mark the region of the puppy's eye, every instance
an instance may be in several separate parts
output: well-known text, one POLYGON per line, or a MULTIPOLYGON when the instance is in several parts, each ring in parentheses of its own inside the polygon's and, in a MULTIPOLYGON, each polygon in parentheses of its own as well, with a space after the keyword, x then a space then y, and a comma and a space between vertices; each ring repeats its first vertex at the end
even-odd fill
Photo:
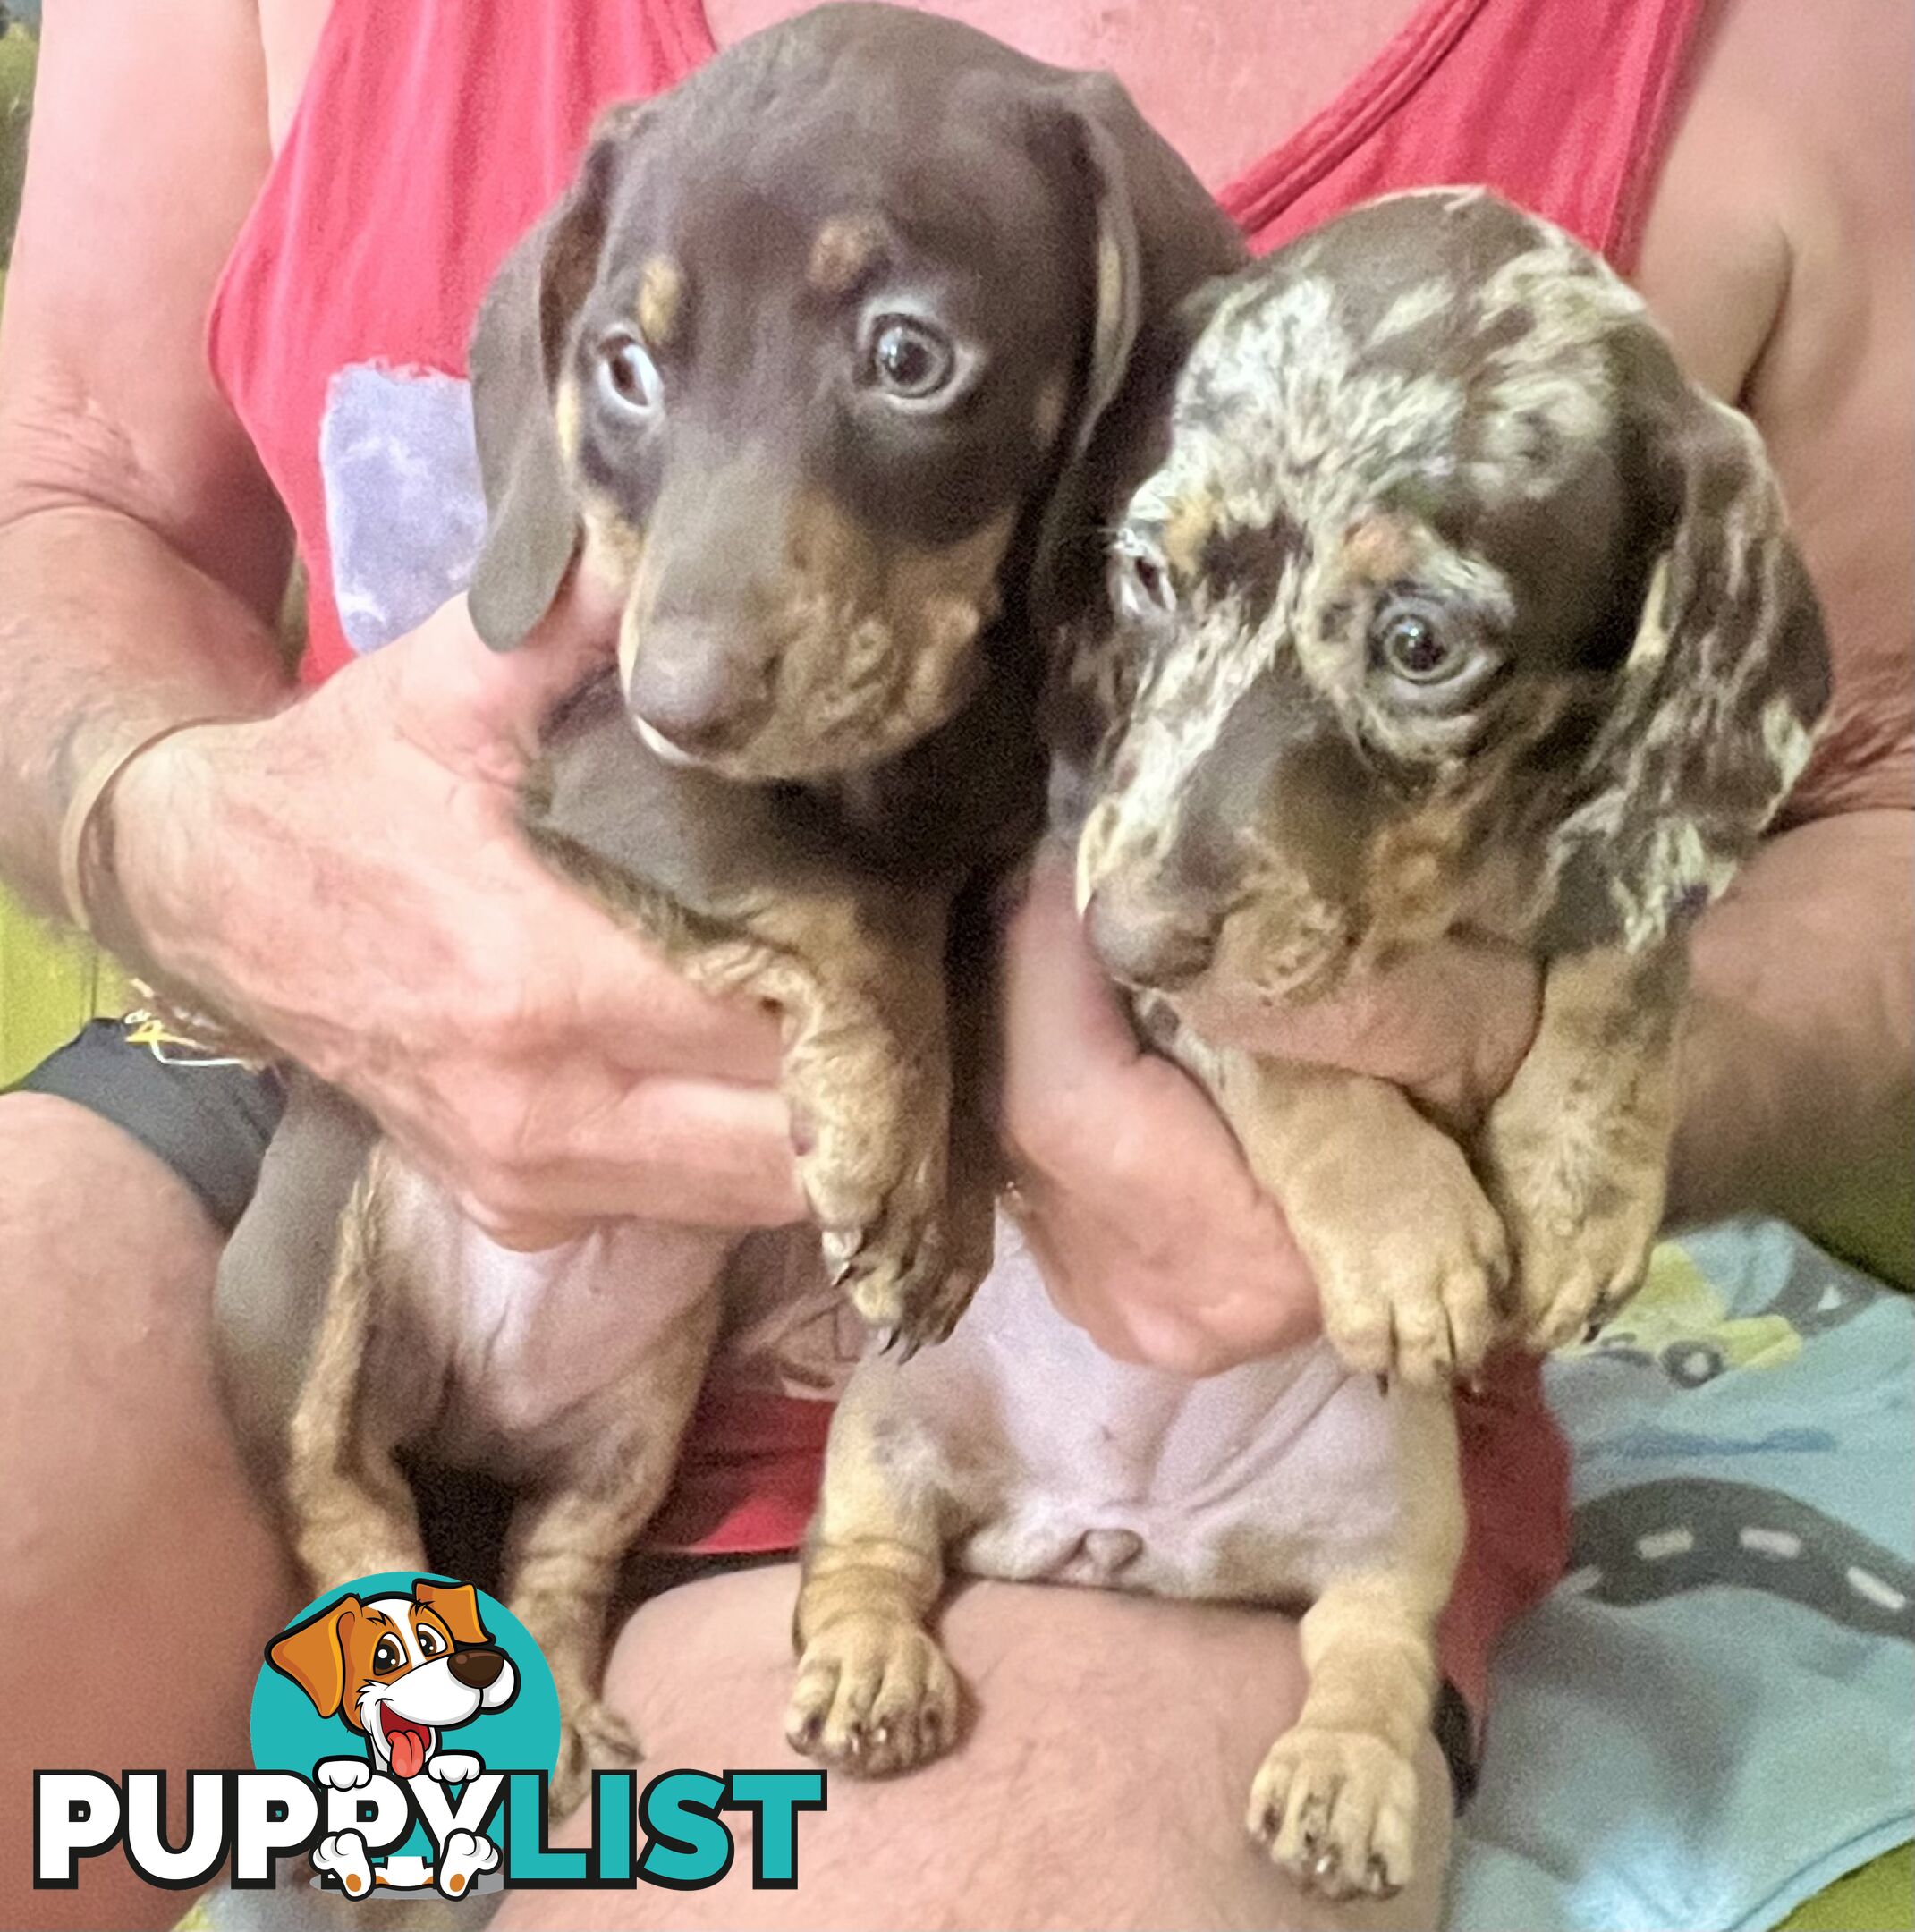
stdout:
POLYGON ((955 347, 945 335, 918 318, 897 314, 876 317, 870 326, 867 353, 867 381, 898 400, 924 402, 937 397, 949 388, 958 370, 959 360, 955 347))
POLYGON ((606 397, 617 409, 628 413, 645 413, 656 409, 663 398, 663 386, 656 364, 641 342, 628 331, 617 331, 606 338, 599 351, 600 387, 606 397))
POLYGON ((429 1625, 420 1625, 418 1629, 418 1640, 422 1655, 428 1657, 435 1657, 445 1651, 447 1647, 438 1632, 429 1625))
POLYGON ((1176 595, 1163 558, 1143 539, 1128 531, 1120 533, 1114 546, 1110 567, 1111 598, 1121 618, 1133 623, 1160 623, 1175 614, 1176 595))
POLYGON ((1500 672, 1502 658, 1475 613, 1425 597, 1400 595, 1385 597, 1368 623, 1368 644, 1372 666, 1401 705, 1427 711, 1454 713, 1469 708, 1500 672))
POLYGON ((372 1668, 376 1674, 397 1670, 404 1662, 403 1651, 396 1640, 389 1636, 381 1639, 376 1648, 372 1660, 372 1668))
POLYGON ((1414 608, 1385 607, 1372 631, 1379 663, 1391 674, 1416 685, 1440 683, 1457 674, 1468 664, 1470 653, 1462 642, 1448 635, 1432 615, 1414 608))

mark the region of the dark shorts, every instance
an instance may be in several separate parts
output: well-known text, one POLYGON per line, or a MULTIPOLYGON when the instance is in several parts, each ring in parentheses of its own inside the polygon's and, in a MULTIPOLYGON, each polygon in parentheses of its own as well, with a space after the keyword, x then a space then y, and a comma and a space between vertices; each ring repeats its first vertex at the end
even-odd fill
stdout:
POLYGON ((137 1044, 133 1021, 96 1020, 27 1075, 14 1090, 50 1094, 75 1103, 114 1123, 159 1157, 186 1182, 223 1232, 231 1233, 252 1196, 267 1148, 284 1108, 284 1088, 278 1074, 192 1055, 183 1047, 137 1044))
MULTIPOLYGON (((265 1153, 285 1106, 284 1086, 276 1074, 138 1043, 132 1023, 97 1020, 32 1072, 13 1090, 49 1093, 76 1103, 120 1125, 180 1174, 222 1230, 230 1233, 252 1196, 265 1153)), ((487 1479, 416 1465, 411 1470, 421 1504, 422 1527, 436 1568, 487 1587, 493 1582, 510 1499, 487 1479)), ((792 1559, 795 1550, 741 1553, 634 1553, 620 1579, 619 1600, 629 1608, 683 1582, 792 1559)), ((1476 1728, 1462 1696, 1445 1677, 1434 1716, 1434 1733, 1450 1769, 1455 1804, 1462 1808, 1479 1779, 1476 1728)))

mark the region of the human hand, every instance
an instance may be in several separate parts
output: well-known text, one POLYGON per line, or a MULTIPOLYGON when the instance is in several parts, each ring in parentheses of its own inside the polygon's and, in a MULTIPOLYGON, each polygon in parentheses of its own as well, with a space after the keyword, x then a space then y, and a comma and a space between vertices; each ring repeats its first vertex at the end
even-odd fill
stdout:
MULTIPOLYGON (((1120 996, 1104 979, 1073 910, 1069 857, 1046 852, 1004 934, 1003 1131, 1017 1174, 1015 1210, 1056 1305, 1113 1356, 1199 1377, 1308 1341, 1320 1326, 1315 1286, 1276 1203, 1258 1186, 1221 1117, 1180 1068, 1139 1046, 1120 996)), ((1460 1123, 1479 1116, 1521 1063, 1539 1015, 1540 976, 1521 955, 1458 946, 1437 948, 1333 1001, 1291 1012, 1211 1004, 1191 1020, 1212 1042, 1355 1070, 1391 1081, 1460 1123)))
POLYGON ((768 1012, 709 999, 679 979, 648 946, 551 873, 520 832, 515 795, 549 708, 609 658, 616 614, 575 585, 519 652, 495 656, 476 638, 462 598, 274 717, 176 733, 128 766, 111 799, 116 869, 127 918, 157 964, 233 1018, 349 1093, 494 1237, 521 1248, 548 1245, 602 1217, 631 1216, 733 1229, 801 1218, 784 1106, 775 1089, 779 1031, 768 1012))

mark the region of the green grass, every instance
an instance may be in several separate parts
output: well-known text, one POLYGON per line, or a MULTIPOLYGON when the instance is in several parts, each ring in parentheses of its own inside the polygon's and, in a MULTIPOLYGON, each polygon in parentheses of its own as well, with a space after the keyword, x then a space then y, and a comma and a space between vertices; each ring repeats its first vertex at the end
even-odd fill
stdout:
POLYGON ((23 178, 38 47, 37 38, 16 25, 0 36, 0 267, 8 259, 23 178))
POLYGON ((1785 1920, 1779 1932, 1911 1932, 1915 1927, 1915 1844, 1904 1844, 1839 1880, 1806 1902, 1785 1920))

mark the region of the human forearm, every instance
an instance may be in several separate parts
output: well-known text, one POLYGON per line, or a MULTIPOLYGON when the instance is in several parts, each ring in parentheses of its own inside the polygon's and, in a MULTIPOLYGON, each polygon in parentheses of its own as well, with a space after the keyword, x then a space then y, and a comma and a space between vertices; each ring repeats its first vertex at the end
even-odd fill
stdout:
POLYGON ((1672 1173, 1671 1216, 1690 1221, 1746 1209, 1775 1213, 1891 1280, 1915 1282, 1915 1191, 1910 1184, 1910 1152, 1915 1142, 1915 812, 1883 809, 1821 819, 1773 839, 1697 930, 1694 1007, 1683 1052, 1684 1106, 1672 1173))
POLYGON ((271 631, 241 597, 187 561, 136 518, 104 507, 64 504, 29 510, 0 526, 0 873, 35 900, 51 908, 59 905, 56 850, 61 819, 75 788, 100 757, 175 722, 196 717, 257 716, 282 702, 291 686, 271 631))

